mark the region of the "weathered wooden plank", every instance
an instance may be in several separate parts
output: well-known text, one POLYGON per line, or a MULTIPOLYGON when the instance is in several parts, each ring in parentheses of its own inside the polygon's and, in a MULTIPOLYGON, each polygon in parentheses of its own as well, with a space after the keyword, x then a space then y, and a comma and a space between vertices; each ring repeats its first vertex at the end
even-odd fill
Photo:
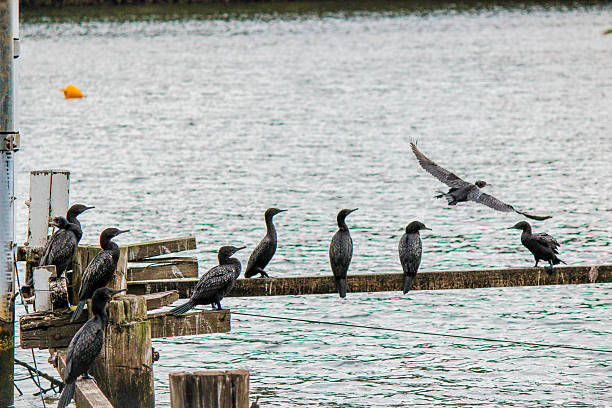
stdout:
POLYGON ((173 303, 179 299, 178 291, 167 291, 163 292, 148 294, 143 296, 146 302, 147 310, 154 310, 173 303))
POLYGON ((249 398, 249 371, 241 368, 236 370, 212 371, 202 371, 191 373, 183 372, 169 373, 171 408, 248 408, 249 398))
MULTIPOLYGON (((577 266, 555 267, 555 274, 549 275, 541 268, 529 268, 478 270, 435 272, 419 272, 413 282, 412 290, 433 290, 499 287, 577 284, 592 283, 589 272, 593 268, 597 268, 598 275, 593 282, 612 283, 612 265, 602 265, 600 266, 577 266)), ((241 297, 256 296, 306 295, 336 293, 335 283, 331 276, 311 276, 306 277, 238 279, 228 296, 237 296, 241 297)), ((349 275, 347 279, 349 292, 370 292, 399 291, 402 286, 402 273, 393 274, 375 274, 349 275)), ((181 298, 189 297, 197 281, 196 279, 181 279, 132 282, 128 282, 128 292, 136 294, 154 293, 160 291, 177 290, 181 298)))
POLYGON ((129 249, 128 254, 128 261, 137 261, 156 256, 178 252, 195 249, 196 245, 195 238, 191 236, 177 238, 165 239, 127 245, 129 249))
MULTIPOLYGON (((96 383, 93 379, 82 379, 80 376, 76 383, 76 390, 74 399, 78 408, 113 408, 110 402, 98 387, 96 383)), ((63 374, 65 367, 66 354, 65 351, 57 351, 57 371, 63 379, 63 374)))
POLYGON ((21 348, 25 349, 30 348, 38 348, 42 349, 67 347, 71 339, 81 326, 87 319, 87 314, 83 313, 75 322, 70 323, 71 312, 67 310, 62 312, 39 312, 21 316, 20 321, 20 340, 21 348))
POLYGON ((149 313, 148 318, 151 322, 151 337, 156 338, 186 336, 215 333, 224 333, 230 331, 230 325, 231 315, 228 309, 217 311, 200 311, 190 312, 178 316, 168 315, 167 312, 149 313))
POLYGON ((155 262, 150 262, 143 266, 129 266, 127 272, 127 281, 134 281, 167 279, 184 278, 198 278, 198 266, 197 259, 193 257, 180 259, 174 258, 171 260, 159 259, 155 262))
MULTIPOLYGON (((75 322, 70 323, 71 311, 51 312, 31 313, 20 318, 20 340, 22 348, 37 348, 42 349, 67 347, 73 336, 87 319, 87 314, 83 313, 75 322)), ((169 316, 164 312, 154 312, 147 315, 151 323, 151 338, 168 337, 173 337, 214 333, 224 333, 230 331, 230 313, 228 309, 219 311, 198 311, 179 316, 169 316)))

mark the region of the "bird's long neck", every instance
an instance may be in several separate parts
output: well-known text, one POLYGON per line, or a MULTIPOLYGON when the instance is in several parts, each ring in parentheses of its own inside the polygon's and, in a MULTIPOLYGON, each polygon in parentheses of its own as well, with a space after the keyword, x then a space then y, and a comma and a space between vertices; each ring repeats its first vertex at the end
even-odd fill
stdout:
POLYGON ((119 246, 108 237, 104 236, 102 236, 100 240, 100 244, 103 250, 107 250, 112 252, 113 259, 116 263, 118 260, 120 255, 120 251, 119 246))
POLYGON ((526 225, 523 229, 522 235, 529 236, 532 234, 532 229, 530 225, 526 225))
POLYGON ((92 303, 92 311, 95 317, 99 319, 100 319, 101 322, 103 327, 105 326, 108 320, 108 315, 106 309, 106 302, 95 302, 97 303, 92 303))
POLYGON ((273 218, 271 215, 270 217, 266 217, 265 220, 267 231, 266 235, 276 238, 276 230, 273 222, 273 218))
POLYGON ((345 221, 345 219, 344 217, 340 218, 340 216, 337 220, 337 223, 340 231, 348 231, 348 227, 345 221))
POLYGON ((73 223, 69 223, 66 229, 74 233, 75 236, 78 242, 82 237, 82 230, 79 224, 73 223))
POLYGON ((71 223, 77 224, 80 228, 80 223, 77 218, 79 214, 79 213, 71 209, 69 209, 66 215, 66 219, 71 223))

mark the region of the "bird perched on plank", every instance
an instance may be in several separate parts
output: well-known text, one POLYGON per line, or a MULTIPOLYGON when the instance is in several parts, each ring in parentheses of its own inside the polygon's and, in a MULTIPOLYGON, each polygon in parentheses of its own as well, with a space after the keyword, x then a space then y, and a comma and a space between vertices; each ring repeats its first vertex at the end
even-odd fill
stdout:
POLYGON ((119 246, 111 240, 118 235, 130 231, 128 230, 120 230, 116 228, 107 228, 100 234, 100 244, 102 249, 85 269, 83 276, 79 293, 79 303, 71 318, 71 322, 79 317, 88 299, 91 298, 96 289, 106 286, 110 283, 115 273, 120 254, 119 246))
POLYGON ((79 204, 74 204, 68 211, 65 217, 55 217, 50 224, 60 228, 48 239, 39 262, 39 266, 56 265, 56 276, 59 278, 71 265, 72 259, 82 236, 82 232, 81 225, 77 218, 81 213, 96 207, 79 204))
POLYGON ((405 232, 401 238, 398 246, 400 262, 402 266, 404 274, 403 277, 403 294, 407 293, 411 288, 412 282, 417 273, 421 261, 422 253, 422 244, 419 231, 422 230, 432 230, 419 221, 412 221, 406 228, 405 232))
POLYGON ((547 261, 549 264, 549 268, 544 268, 549 274, 553 274, 553 266, 565 262, 557 257, 559 244, 555 238, 545 233, 532 233, 531 225, 527 221, 522 221, 509 228, 522 230, 521 239, 522 244, 532 253, 535 259, 535 263, 534 267, 537 267, 540 260, 547 261))
POLYGON ((218 252, 218 257, 219 265, 214 267, 201 277, 199 281, 196 285, 188 302, 171 310, 169 314, 176 315, 184 313, 190 310, 197 305, 204 305, 211 304, 213 309, 221 310, 221 301, 232 288, 241 271, 241 264, 239 260, 231 257, 234 253, 247 247, 222 246, 218 252))
POLYGON ((503 202, 491 195, 482 192, 481 189, 488 185, 485 181, 480 180, 472 184, 463 180, 451 172, 443 168, 428 158, 418 149, 414 143, 410 143, 412 150, 416 157, 421 167, 440 181, 452 188, 446 193, 442 193, 434 197, 439 198, 445 197, 450 205, 455 205, 460 202, 473 201, 484 205, 501 212, 515 212, 529 218, 536 220, 544 220, 552 217, 550 216, 539 216, 531 215, 516 209, 512 206, 503 202))
POLYGON ((258 274, 262 277, 270 278, 269 276, 264 270, 274 255, 277 248, 277 236, 275 227, 273 223, 273 217, 280 212, 288 211, 275 208, 268 208, 265 213, 265 221, 267 230, 266 234, 253 251, 249 258, 245 272, 245 277, 250 278, 258 274))
POLYGON ((67 406, 74 396, 77 378, 82 375, 83 378, 90 378, 88 372, 97 357, 101 352, 104 342, 104 333, 108 318, 106 307, 107 302, 116 294, 125 291, 125 289, 118 290, 114 290, 104 287, 96 290, 93 295, 92 300, 92 307, 93 317, 86 322, 77 332, 70 341, 67 351, 66 360, 66 366, 63 375, 63 379, 65 385, 60 397, 58 404, 58 408, 63 408, 67 406))
POLYGON ((352 258, 353 250, 353 242, 346 224, 345 219, 349 214, 357 210, 357 208, 353 209, 343 209, 338 213, 337 218, 338 231, 333 236, 330 244, 329 251, 330 264, 335 280, 337 289, 340 297, 345 299, 347 290, 347 283, 346 278, 348 269, 352 258))

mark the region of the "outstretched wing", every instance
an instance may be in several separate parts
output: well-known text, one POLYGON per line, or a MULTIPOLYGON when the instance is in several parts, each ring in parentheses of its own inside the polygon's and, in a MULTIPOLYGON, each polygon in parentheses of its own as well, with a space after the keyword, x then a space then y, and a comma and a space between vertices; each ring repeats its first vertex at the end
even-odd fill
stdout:
POLYGON ((531 235, 534 238, 543 245, 552 249, 555 254, 558 254, 557 249, 560 245, 554 238, 546 233, 536 233, 531 235))
POLYGON ((451 187, 458 188, 462 188, 470 186, 470 183, 463 180, 451 172, 438 165, 427 157, 417 148, 415 144, 411 142, 410 144, 413 152, 415 155, 421 167, 440 181, 451 187))
POLYGON ((512 206, 503 202, 491 195, 484 193, 479 189, 476 188, 469 192, 467 198, 472 201, 482 204, 498 211, 505 212, 515 212, 519 214, 523 215, 531 219, 538 220, 544 220, 552 217, 550 216, 537 216, 528 214, 517 210, 512 206))

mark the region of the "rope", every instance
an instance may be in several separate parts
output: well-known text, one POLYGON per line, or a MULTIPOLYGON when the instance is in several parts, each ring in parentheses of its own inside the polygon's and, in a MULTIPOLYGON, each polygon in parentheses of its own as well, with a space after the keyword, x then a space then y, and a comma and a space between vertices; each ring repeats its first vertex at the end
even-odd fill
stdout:
MULTIPOLYGON (((46 404, 45 402, 44 395, 45 391, 40 384, 40 377, 38 373, 39 371, 37 367, 37 363, 34 351, 35 350, 31 349, 32 358, 33 360, 34 368, 38 381, 35 380, 30 368, 27 368, 35 385, 39 388, 43 408, 46 408, 46 404)), ((12 252, 13 258, 13 262, 15 270, 15 274, 17 278, 17 283, 22 303, 27 313, 29 314, 28 306, 24 299, 21 289, 20 281, 19 276, 19 272, 16 257, 14 249, 12 252)))
POLYGON ((456 335, 440 333, 401 329, 388 328, 375 326, 361 325, 348 323, 321 321, 306 319, 284 317, 231 311, 231 314, 248 316, 271 319, 302 322, 307 323, 359 328, 413 334, 442 337, 453 338, 491 342, 515 344, 519 345, 540 347, 547 348, 558 348, 585 351, 608 353, 612 353, 612 349, 600 349, 568 345, 552 344, 498 339, 461 335, 456 335))

